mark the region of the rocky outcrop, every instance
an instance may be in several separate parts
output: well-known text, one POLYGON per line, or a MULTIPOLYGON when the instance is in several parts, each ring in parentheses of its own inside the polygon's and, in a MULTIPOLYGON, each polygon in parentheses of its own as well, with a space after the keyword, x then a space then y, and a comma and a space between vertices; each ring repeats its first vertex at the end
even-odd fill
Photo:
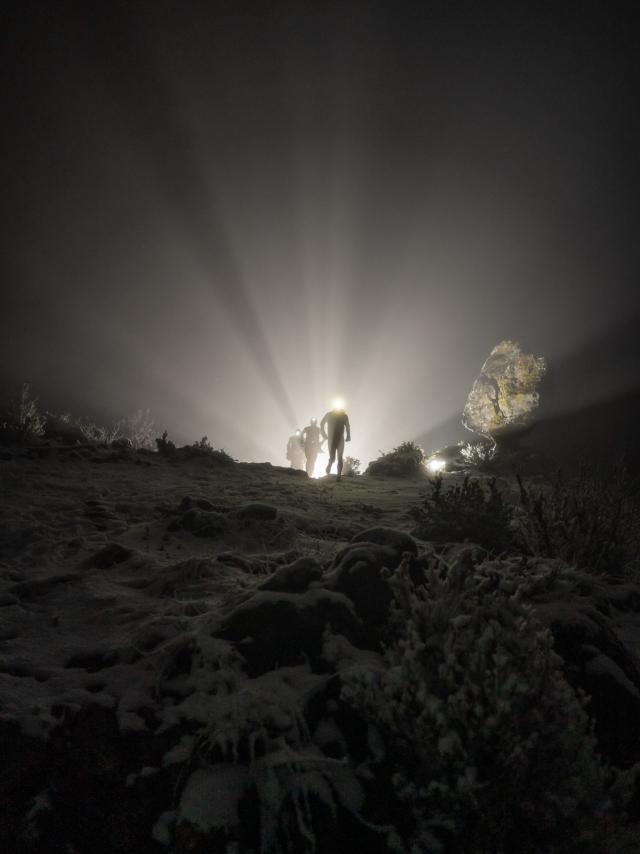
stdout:
POLYGON ((538 386, 546 371, 546 363, 543 357, 523 353, 518 342, 504 341, 494 347, 473 385, 464 408, 462 418, 463 425, 471 431, 497 439, 510 435, 516 435, 531 426, 534 420, 534 414, 539 404, 538 386))

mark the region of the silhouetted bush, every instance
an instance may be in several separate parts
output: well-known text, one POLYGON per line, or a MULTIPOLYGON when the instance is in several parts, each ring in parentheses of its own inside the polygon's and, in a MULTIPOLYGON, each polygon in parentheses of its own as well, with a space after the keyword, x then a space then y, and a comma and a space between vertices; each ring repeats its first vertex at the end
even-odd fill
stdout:
POLYGON ((460 455, 466 464, 480 471, 489 471, 490 465, 496 454, 496 445, 486 442, 472 443, 463 443, 460 447, 460 455))
POLYGON ((355 476, 361 474, 360 470, 361 462, 358 458, 348 456, 344 459, 344 463, 342 473, 343 476, 355 476))
POLYGON ((560 474, 551 488, 533 490, 518 476, 520 491, 520 511, 517 516, 519 541, 522 549, 530 554, 545 557, 555 557, 593 572, 619 575, 640 569, 640 490, 637 481, 630 476, 621 463, 606 477, 598 477, 585 466, 573 480, 565 481, 560 474))
POLYGON ((30 384, 25 382, 22 386, 19 394, 10 404, 6 413, 6 417, 1 426, 5 429, 13 430, 24 438, 43 436, 46 419, 40 408, 38 399, 33 396, 30 384))
POLYGON ((174 457, 177 451, 175 444, 172 441, 168 439, 168 432, 165 430, 160 438, 156 438, 155 441, 159 455, 170 457, 174 457))
POLYGON ((514 545, 512 522, 513 509, 498 490, 494 477, 484 483, 467 475, 462 483, 445 488, 440 475, 428 484, 430 491, 422 506, 413 509, 412 514, 418 523, 413 533, 420 538, 438 543, 469 541, 480 545, 492 552, 499 553, 512 549, 514 545))
POLYGON ((423 586, 413 583, 408 557, 390 578, 394 598, 384 667, 355 667, 344 672, 342 696, 382 736, 383 748, 371 759, 386 797, 392 798, 400 851, 429 852, 538 852, 601 851, 596 825, 604 800, 604 775, 597 756, 582 697, 577 696, 563 676, 561 659, 552 651, 552 634, 541 626, 526 601, 525 583, 515 561, 474 563, 467 552, 451 565, 434 559, 427 568, 423 586))
POLYGON ((121 440, 126 440, 133 449, 145 449, 150 450, 154 448, 155 442, 153 437, 154 429, 154 420, 149 409, 139 409, 132 415, 119 420, 108 426, 100 425, 88 418, 81 418, 71 422, 78 426, 87 440, 94 443, 110 445, 121 440))
POLYGON ((425 456, 422 448, 412 441, 406 441, 386 454, 382 454, 379 458, 369 463, 366 474, 393 477, 403 477, 415 475, 422 471, 422 466, 425 456))
POLYGON ((232 464, 236 461, 223 449, 214 449, 211 445, 206 435, 198 441, 181 449, 187 457, 201 457, 225 464, 232 464))

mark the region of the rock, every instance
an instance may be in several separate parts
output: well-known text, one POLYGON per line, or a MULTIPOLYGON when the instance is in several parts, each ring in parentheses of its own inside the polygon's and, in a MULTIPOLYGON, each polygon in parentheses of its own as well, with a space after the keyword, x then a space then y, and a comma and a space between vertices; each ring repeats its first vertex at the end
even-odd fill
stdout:
POLYGON ((418 545, 412 536, 407 533, 395 529, 384 527, 373 527, 360 532, 351 538, 351 543, 362 542, 368 542, 386 546, 394 550, 400 559, 404 552, 409 552, 414 556, 418 556, 418 545))
POLYGON ((44 429, 44 434, 46 438, 57 440, 66 445, 86 444, 87 440, 80 427, 68 421, 48 414, 44 429))
POLYGON ((368 542, 355 542, 343 549, 336 557, 333 571, 325 577, 325 584, 328 589, 344 594, 353 602, 356 613, 366 627, 370 639, 377 641, 382 627, 386 621, 392 597, 392 591, 386 579, 382 576, 381 571, 385 568, 392 570, 398 566, 402 556, 398 549, 384 545, 368 542))
POLYGON ((619 767, 628 767, 640 760, 640 732, 637 723, 640 718, 640 669, 637 661, 620 640, 606 618, 593 607, 576 606, 566 602, 537 603, 536 610, 538 615, 551 629, 554 636, 554 647, 565 663, 565 675, 574 688, 580 688, 591 696, 586 710, 595 720, 595 732, 600 748, 606 759, 619 767))
POLYGON ((85 561, 85 567, 90 568, 107 569, 114 565, 125 562, 133 555, 133 551, 124 547, 117 543, 110 543, 85 561))
POLYGON ((110 543, 87 560, 86 567, 93 567, 101 569, 106 569, 114 565, 125 562, 135 553, 133 551, 117 543, 110 543))
POLYGON ((185 496, 182 500, 179 506, 179 510, 182 512, 195 508, 211 512, 216 509, 212 502, 206 499, 198 498, 195 499, 190 496, 185 496))
POLYGON ((224 533, 228 529, 227 521, 224 515, 216 512, 210 512, 193 507, 185 512, 182 517, 182 525, 184 529, 197 536, 204 537, 215 537, 224 533))
POLYGON ((276 519, 278 515, 278 509, 272 505, 264 503, 251 503, 241 507, 236 510, 236 518, 244 520, 248 520, 271 521, 276 519))
POLYGON ((124 437, 120 437, 112 441, 110 445, 111 449, 129 450, 133 449, 133 445, 132 441, 128 438, 124 437))
POLYGON ((311 557, 303 557, 290 564, 279 568, 264 582, 259 586, 259 590, 265 590, 296 593, 301 593, 308 589, 310 582, 320 580, 322 573, 322 569, 318 561, 311 557))
POLYGON ((537 388, 546 370, 546 363, 543 357, 523 353, 516 342, 504 341, 494 347, 473 385, 464 408, 462 418, 463 425, 471 431, 497 439, 506 435, 519 433, 532 426, 539 399, 537 388))
POLYGON ((250 676, 256 676, 280 666, 298 664, 304 656, 319 657, 322 650, 322 637, 328 624, 335 633, 345 635, 351 642, 358 643, 363 639, 362 625, 355 614, 351 602, 338 592, 317 588, 301 594, 266 591, 260 591, 232 611, 216 632, 217 636, 237 644, 247 662, 247 669, 250 676))

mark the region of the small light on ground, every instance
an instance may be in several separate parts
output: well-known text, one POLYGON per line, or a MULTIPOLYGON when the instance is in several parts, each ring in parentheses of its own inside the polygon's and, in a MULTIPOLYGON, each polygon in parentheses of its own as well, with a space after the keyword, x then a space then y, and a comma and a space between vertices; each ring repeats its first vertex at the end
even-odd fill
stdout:
POLYGON ((427 470, 431 474, 437 474, 445 470, 446 466, 445 460, 436 457, 429 460, 426 465, 427 470))

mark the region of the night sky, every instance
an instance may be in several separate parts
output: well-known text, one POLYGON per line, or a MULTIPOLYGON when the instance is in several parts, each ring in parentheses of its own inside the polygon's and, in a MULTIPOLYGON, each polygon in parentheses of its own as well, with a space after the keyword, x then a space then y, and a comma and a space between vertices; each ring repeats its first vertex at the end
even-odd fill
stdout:
POLYGON ((4 89, 2 178, 3 240, 0 310, 0 378, 7 387, 28 379, 47 405, 108 420, 150 406, 159 427, 183 442, 205 435, 237 457, 283 463, 287 435, 314 415, 321 417, 335 394, 346 397, 353 433, 352 453, 365 460, 460 413, 476 372, 496 342, 511 337, 557 366, 572 364, 567 408, 640 386, 636 324, 640 303, 638 29, 631 24, 630 4, 515 4, 503 15, 488 12, 490 4, 428 3, 126 3, 22 3, 3 6, 1 29, 4 89), (574 369, 586 352, 584 376, 574 369))

